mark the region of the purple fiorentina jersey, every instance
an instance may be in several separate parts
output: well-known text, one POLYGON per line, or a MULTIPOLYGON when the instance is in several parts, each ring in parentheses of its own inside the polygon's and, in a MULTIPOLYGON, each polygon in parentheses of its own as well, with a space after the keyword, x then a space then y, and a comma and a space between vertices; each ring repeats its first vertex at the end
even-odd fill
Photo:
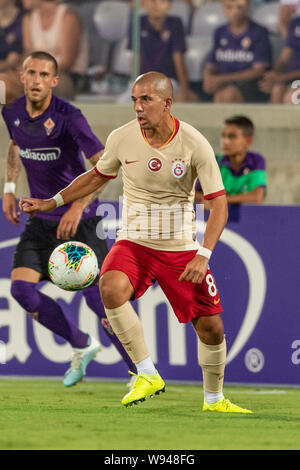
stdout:
POLYGON ((250 68, 255 64, 263 64, 270 67, 272 56, 270 43, 267 30, 263 27, 249 20, 248 28, 240 35, 234 35, 230 30, 230 26, 227 24, 216 29, 214 37, 214 44, 206 62, 211 65, 216 65, 220 74, 235 73, 250 68))
MULTIPOLYGON (((152 71, 162 72, 170 78, 178 79, 176 73, 173 60, 173 52, 180 52, 184 53, 186 49, 184 29, 180 18, 171 16, 167 16, 160 31, 155 30, 149 21, 146 15, 141 16, 140 37, 140 58, 141 64, 140 71, 142 74, 152 71)), ((131 38, 132 34, 130 29, 129 38, 129 42, 128 49, 132 48, 131 38)))
POLYGON ((289 26, 287 39, 285 45, 285 46, 289 47, 293 49, 293 53, 289 66, 289 70, 295 70, 300 69, 300 17, 296 17, 296 18, 292 20, 289 26))
MULTIPOLYGON (((92 132, 85 118, 79 109, 60 98, 53 96, 49 107, 43 114, 35 118, 30 118, 26 110, 26 99, 24 95, 11 106, 3 108, 2 114, 7 126, 10 137, 17 145, 20 158, 26 171, 31 197, 44 199, 51 197, 64 188, 75 178, 86 171, 82 151, 88 159, 105 148, 92 132)), ((44 214, 40 213, 36 216, 50 220, 58 220, 67 211, 71 204, 60 207, 49 213, 44 214)), ((98 202, 94 201, 83 213, 83 218, 91 217, 95 215, 98 202)))

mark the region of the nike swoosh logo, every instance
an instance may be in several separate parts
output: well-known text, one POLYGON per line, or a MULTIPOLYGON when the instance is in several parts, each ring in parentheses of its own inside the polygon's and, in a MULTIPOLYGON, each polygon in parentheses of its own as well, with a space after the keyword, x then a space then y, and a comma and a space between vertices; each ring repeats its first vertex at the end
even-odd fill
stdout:
POLYGON ((131 161, 125 160, 125 164, 128 164, 137 162, 139 161, 131 161))
POLYGON ((220 297, 219 299, 215 300, 217 299, 214 299, 214 304, 217 305, 220 301, 220 297))

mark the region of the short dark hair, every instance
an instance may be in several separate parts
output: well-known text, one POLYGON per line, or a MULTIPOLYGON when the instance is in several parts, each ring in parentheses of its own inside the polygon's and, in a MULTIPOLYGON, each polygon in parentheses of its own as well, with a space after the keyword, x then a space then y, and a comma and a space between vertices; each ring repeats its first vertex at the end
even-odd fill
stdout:
POLYGON ((241 129, 245 137, 246 136, 253 136, 254 132, 254 125, 252 121, 248 118, 244 116, 240 115, 235 115, 225 119, 224 123, 228 125, 234 125, 241 129))
POLYGON ((29 59, 34 59, 45 60, 51 62, 52 62, 53 66, 54 74, 56 77, 58 74, 58 64, 56 60, 50 53, 43 51, 34 51, 26 58, 24 63, 29 59))

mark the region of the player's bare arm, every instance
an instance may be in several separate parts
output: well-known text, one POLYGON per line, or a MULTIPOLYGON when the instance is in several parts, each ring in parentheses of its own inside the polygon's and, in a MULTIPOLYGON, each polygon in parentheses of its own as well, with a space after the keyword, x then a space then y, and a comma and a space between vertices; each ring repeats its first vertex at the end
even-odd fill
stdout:
MULTIPOLYGON (((211 251, 214 249, 220 237, 228 219, 228 208, 226 195, 222 195, 210 200, 210 213, 205 232, 203 242, 203 246, 211 251)), ((196 283, 201 283, 204 277, 208 267, 208 258, 197 254, 187 265, 185 271, 180 275, 179 281, 186 281, 196 283)))
MULTIPOLYGON (((74 202, 70 208, 61 218, 57 228, 57 235, 56 235, 58 239, 67 240, 74 236, 78 228, 78 226, 81 220, 84 209, 90 204, 98 197, 99 191, 94 192, 74 202)), ((94 166, 102 155, 104 151, 103 150, 92 156, 89 160, 88 160, 90 164, 94 166)))
POLYGON ((9 145, 9 146, 6 164, 6 183, 8 183, 7 188, 10 183, 12 187, 9 193, 5 191, 9 191, 9 188, 4 191, 3 200, 3 211, 5 215, 10 222, 15 225, 19 225, 19 220, 20 212, 18 212, 17 204, 13 188, 16 183, 18 176, 20 172, 21 165, 20 158, 18 154, 17 147, 12 140, 9 145))
MULTIPOLYGON (((91 169, 74 179, 73 182, 59 193, 63 200, 63 204, 65 204, 76 201, 93 193, 102 189, 107 182, 107 178, 101 176, 96 173, 94 169, 91 169)), ((54 198, 46 199, 25 198, 21 198, 19 204, 20 209, 29 214, 34 215, 35 212, 49 212, 53 210, 57 207, 57 203, 54 198)))

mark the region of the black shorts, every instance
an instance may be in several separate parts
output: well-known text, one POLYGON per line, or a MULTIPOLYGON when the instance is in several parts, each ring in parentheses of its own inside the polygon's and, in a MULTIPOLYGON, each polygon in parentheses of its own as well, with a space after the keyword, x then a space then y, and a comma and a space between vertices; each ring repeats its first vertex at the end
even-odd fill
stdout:
MULTIPOLYGON (((46 220, 36 217, 32 217, 27 220, 25 230, 22 234, 14 254, 13 265, 13 269, 23 267, 30 268, 42 274, 42 280, 49 280, 48 267, 48 261, 53 249, 65 241, 56 238, 56 232, 59 222, 46 220)), ((97 224, 101 221, 101 217, 96 216, 80 221, 76 235, 70 239, 74 241, 79 241, 86 244, 93 249, 98 259, 99 269, 101 268, 104 259, 108 253, 108 249, 105 240, 98 238, 96 231, 97 224)))

